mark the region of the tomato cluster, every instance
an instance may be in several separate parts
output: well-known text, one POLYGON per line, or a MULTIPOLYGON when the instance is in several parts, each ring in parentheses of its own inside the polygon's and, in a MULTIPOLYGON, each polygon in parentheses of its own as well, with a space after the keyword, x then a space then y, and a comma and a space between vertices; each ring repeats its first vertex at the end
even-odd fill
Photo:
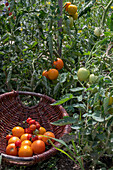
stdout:
POLYGON ((61 70, 63 68, 64 64, 63 60, 59 58, 57 58, 57 60, 53 62, 53 64, 52 65, 56 68, 49 69, 48 71, 46 70, 43 71, 42 76, 44 76, 50 80, 53 80, 57 79, 58 75, 59 75, 59 71, 57 70, 61 70))
MULTIPOLYGON (((39 154, 43 153, 46 149, 46 145, 50 145, 50 142, 49 144, 48 139, 53 138, 55 138, 55 134, 50 131, 46 131, 46 129, 42 126, 41 126, 39 122, 29 117, 26 121, 27 125, 26 129, 20 126, 15 126, 12 130, 12 134, 8 134, 6 137, 7 142, 6 153, 6 154, 14 156, 25 157, 30 157, 34 155, 32 154, 39 154)), ((51 139, 52 142, 54 142, 54 139, 51 139)))

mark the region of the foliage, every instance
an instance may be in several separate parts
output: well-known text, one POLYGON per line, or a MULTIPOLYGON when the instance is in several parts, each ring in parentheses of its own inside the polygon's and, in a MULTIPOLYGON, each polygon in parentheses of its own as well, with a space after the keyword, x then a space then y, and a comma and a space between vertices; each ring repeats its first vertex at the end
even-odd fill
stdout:
MULTIPOLYGON (((69 113, 69 117, 64 117, 63 119, 53 123, 55 125, 60 125, 71 124, 72 132, 70 135, 76 136, 76 140, 71 143, 73 153, 75 153, 75 148, 78 156, 82 157, 84 162, 88 163, 90 159, 90 168, 109 168, 108 165, 101 161, 103 157, 108 157, 112 160, 113 150, 113 103, 108 103, 113 96, 113 74, 112 70, 113 66, 113 0, 71 0, 71 3, 77 5, 78 19, 73 21, 70 28, 70 23, 68 14, 64 8, 60 11, 61 7, 57 1, 53 0, 48 1, 40 0, 17 0, 19 1, 12 0, 8 0, 9 4, 7 7, 5 4, 0 3, 0 58, 1 56, 0 65, 0 75, 1 79, 0 84, 0 93, 4 93, 12 90, 30 91, 42 93, 52 97, 57 100, 55 104, 62 104, 65 109, 69 113), (55 80, 50 80, 43 76, 42 75, 42 71, 55 67, 51 64, 58 58, 63 58, 64 66, 59 72, 59 77, 55 80), (90 72, 96 76, 97 80, 92 82, 88 80, 82 82, 77 78, 77 71, 82 67, 86 67, 90 72), (101 28, 101 34, 97 37, 94 32, 96 27, 101 28), (59 27, 61 23, 63 27, 59 27)), ((63 0, 63 4, 67 1, 63 0)), ((71 156, 75 159, 74 155, 71 156)))

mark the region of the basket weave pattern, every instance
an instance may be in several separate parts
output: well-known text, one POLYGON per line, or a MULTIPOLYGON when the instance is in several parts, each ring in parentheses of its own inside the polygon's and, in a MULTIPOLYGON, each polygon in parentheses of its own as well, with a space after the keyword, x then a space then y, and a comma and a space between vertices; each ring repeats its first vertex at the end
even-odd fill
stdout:
MULTIPOLYGON (((35 156, 27 158, 23 158, 12 156, 5 154, 6 147, 7 143, 6 139, 6 135, 11 132, 11 129, 21 123, 21 126, 23 126, 23 121, 24 121, 29 117, 38 121, 41 125, 41 126, 45 127, 47 131, 52 131, 55 135, 55 137, 59 139, 61 137, 65 134, 70 132, 70 125, 62 126, 54 126, 49 123, 53 122, 59 119, 63 118, 63 116, 68 116, 67 112, 65 110, 61 105, 53 106, 49 105, 54 102, 55 102, 55 100, 45 95, 44 95, 37 93, 17 91, 14 91, 0 95, 0 153, 2 156, 2 161, 9 164, 27 165, 31 165, 41 161, 47 159, 56 154, 57 150, 53 147, 43 153, 38 155, 33 155, 35 156), (21 102, 20 97, 21 95, 28 96, 28 95, 37 97, 40 99, 38 104, 34 106, 28 107, 30 106, 26 106, 21 102)), ((55 143, 56 146, 60 146, 60 143, 56 142, 55 143)))

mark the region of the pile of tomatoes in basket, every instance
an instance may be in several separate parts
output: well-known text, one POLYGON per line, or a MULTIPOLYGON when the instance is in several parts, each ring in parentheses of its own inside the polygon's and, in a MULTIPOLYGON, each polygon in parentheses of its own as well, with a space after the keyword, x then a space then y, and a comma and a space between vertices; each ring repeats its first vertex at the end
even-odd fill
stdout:
POLYGON ((27 127, 25 128, 24 128, 20 126, 15 126, 12 130, 12 134, 8 134, 6 137, 7 141, 6 154, 14 156, 25 157, 30 157, 34 155, 32 154, 39 154, 43 153, 46 149, 46 146, 51 144, 50 143, 48 139, 50 139, 53 143, 54 141, 55 140, 51 138, 55 138, 55 134, 50 131, 46 131, 46 129, 40 125, 40 123, 29 117, 25 122, 27 123, 27 127))

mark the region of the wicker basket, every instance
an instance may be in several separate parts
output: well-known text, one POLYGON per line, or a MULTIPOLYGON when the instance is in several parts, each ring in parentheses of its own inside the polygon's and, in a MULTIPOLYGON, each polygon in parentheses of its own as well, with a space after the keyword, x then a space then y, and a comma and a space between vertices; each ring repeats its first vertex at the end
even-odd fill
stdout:
MULTIPOLYGON (((56 154, 57 150, 53 147, 41 154, 35 155, 31 157, 22 158, 20 157, 7 155, 5 152, 7 143, 6 139, 6 135, 10 132, 13 127, 18 125, 20 122, 21 124, 29 117, 39 121, 40 124, 48 130, 54 132, 56 138, 60 138, 61 137, 65 134, 70 132, 71 128, 70 129, 70 125, 62 126, 54 126, 49 123, 53 122, 59 119, 63 118, 63 116, 68 116, 67 112, 65 110, 61 105, 53 106, 49 105, 54 102, 55 102, 55 100, 45 95, 43 95, 38 93, 18 91, 14 91, 0 95, 0 153, 2 157, 2 163, 16 165, 22 165, 29 166, 35 164, 39 162, 47 159, 56 154), (34 97, 38 100, 39 98, 39 103, 33 106, 27 106, 22 102, 21 98, 22 96, 27 97, 29 96, 33 98, 34 97)), ((60 145, 60 143, 56 142, 55 141, 55 144, 58 148, 60 145)))

